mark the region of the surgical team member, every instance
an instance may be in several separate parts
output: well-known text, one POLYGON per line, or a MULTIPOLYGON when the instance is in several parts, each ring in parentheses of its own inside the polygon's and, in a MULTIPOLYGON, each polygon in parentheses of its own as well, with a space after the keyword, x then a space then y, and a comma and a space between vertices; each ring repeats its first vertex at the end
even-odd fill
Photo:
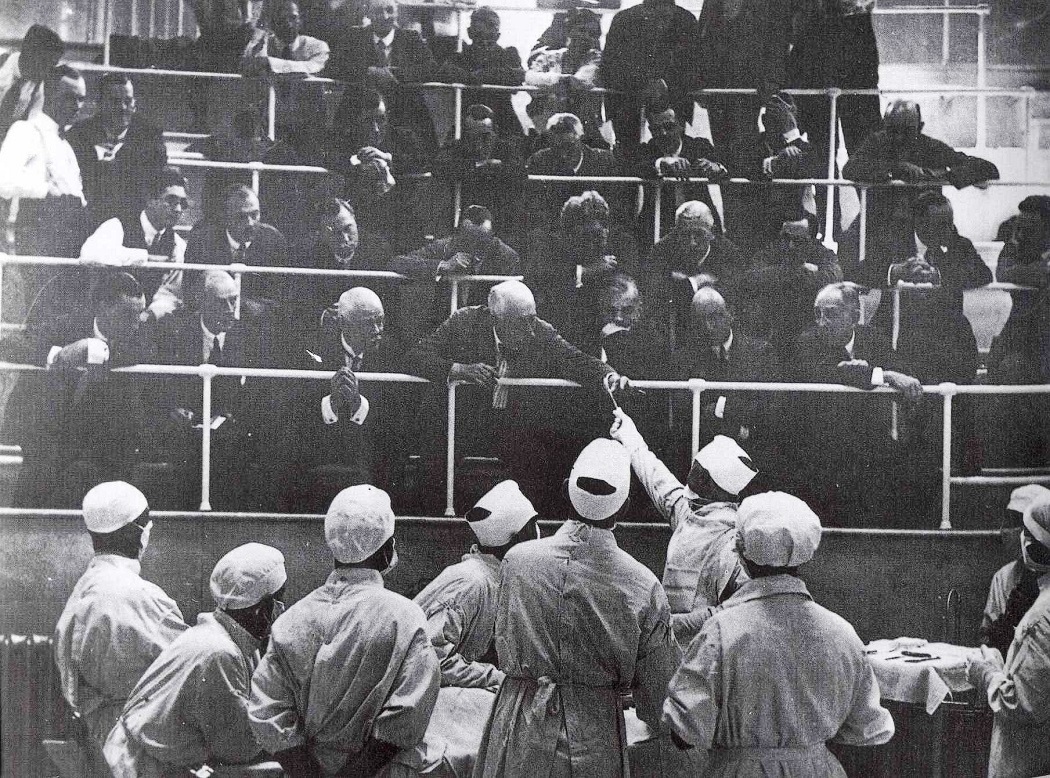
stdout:
POLYGON ((648 569, 618 548, 612 529, 627 509, 630 483, 630 456, 620 443, 600 438, 587 445, 576 460, 567 483, 568 495, 575 514, 555 536, 517 545, 503 559, 495 638, 501 670, 506 674, 478 758, 475 777, 613 778, 628 775, 625 730, 621 696, 632 690, 640 719, 656 730, 668 682, 678 664, 679 652, 671 631, 669 605, 660 583, 648 569))
POLYGON ((282 597, 287 579, 283 554, 272 546, 249 542, 226 553, 213 568, 209 588, 217 607, 214 612, 199 615, 197 623, 167 647, 139 681, 105 745, 104 754, 115 778, 163 778, 170 775, 184 775, 203 764, 246 764, 263 754, 249 726, 247 707, 251 676, 257 664, 260 647, 269 634, 272 623, 284 609, 282 597))
POLYGON ((60 674, 63 696, 83 721, 92 739, 100 751, 137 682, 162 651, 187 628, 178 605, 158 586, 140 577, 140 559, 148 544, 152 525, 147 499, 137 488, 123 481, 104 482, 87 491, 82 504, 84 522, 90 534, 95 553, 73 591, 57 623, 55 634, 55 660, 60 674))
POLYGON ((425 613, 431 643, 441 662, 441 688, 431 721, 431 732, 441 736, 447 743, 446 756, 455 767, 457 775, 470 776, 495 699, 504 675, 492 662, 502 559, 518 543, 539 538, 537 511, 513 480, 505 480, 488 491, 464 516, 477 542, 459 562, 446 568, 413 599, 425 613))
POLYGON ((686 648, 719 603, 731 596, 748 578, 736 549, 738 495, 747 487, 758 472, 745 451, 730 437, 719 435, 695 454, 685 486, 680 482, 648 447, 631 418, 619 408, 610 435, 622 443, 630 454, 634 471, 656 508, 671 526, 673 533, 668 546, 663 583, 672 613, 672 626, 680 646, 686 648))
POLYGON ((750 579, 703 626, 669 685, 662 720, 682 748, 710 749, 707 777, 845 778, 845 771, 824 744, 829 741, 862 746, 886 743, 895 729, 889 712, 881 707, 877 680, 863 653, 864 646, 848 621, 814 603, 797 569, 812 558, 821 539, 820 520, 802 500, 781 492, 769 492, 745 498, 738 510, 739 551, 750 579))
POLYGON ((413 776, 425 773, 429 778, 453 776, 443 757, 444 744, 424 737, 439 692, 440 664, 431 646, 420 606, 384 588, 383 577, 397 562, 394 536, 395 519, 387 493, 371 485, 358 485, 342 490, 332 501, 325 519, 325 537, 336 567, 325 583, 295 604, 273 625, 269 647, 253 677, 249 716, 256 737, 291 776, 413 776))
POLYGON ((1004 664, 998 652, 982 647, 986 659, 969 663, 967 676, 979 693, 985 694, 994 715, 988 778, 1028 778, 1050 772, 1050 502, 1033 504, 1023 513, 1022 555, 1024 565, 1037 574, 1038 597, 1018 624, 1004 664))

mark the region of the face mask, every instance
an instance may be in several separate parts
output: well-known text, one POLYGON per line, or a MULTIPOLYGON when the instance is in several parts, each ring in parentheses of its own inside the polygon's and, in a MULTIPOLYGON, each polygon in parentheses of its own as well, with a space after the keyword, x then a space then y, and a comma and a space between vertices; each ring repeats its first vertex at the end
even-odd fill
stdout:
POLYGON ((287 608, 286 604, 282 601, 274 599, 271 614, 271 624, 277 620, 279 616, 285 612, 287 608))
POLYGON ((397 565, 399 560, 398 553, 396 548, 394 548, 393 553, 388 564, 381 572, 381 576, 387 576, 397 565))
POLYGON ((148 545, 153 524, 150 520, 142 531, 140 538, 140 550, 139 554, 140 558, 145 551, 148 545))
POLYGON ((1040 563, 1031 559, 1029 549, 1036 545, 1036 541, 1025 534, 1021 537, 1021 544, 1022 560, 1025 567, 1032 572, 1039 574, 1050 572, 1050 565, 1040 563))

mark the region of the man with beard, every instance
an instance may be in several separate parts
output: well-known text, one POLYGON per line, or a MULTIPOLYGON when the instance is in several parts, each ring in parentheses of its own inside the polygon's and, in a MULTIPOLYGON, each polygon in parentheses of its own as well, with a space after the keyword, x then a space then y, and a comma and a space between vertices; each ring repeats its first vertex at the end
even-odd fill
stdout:
POLYGON ((133 82, 124 73, 105 73, 99 82, 99 110, 96 116, 74 125, 68 134, 69 142, 76 154, 82 177, 91 229, 110 218, 130 219, 136 217, 148 195, 149 182, 156 180, 167 163, 167 154, 161 129, 138 115, 133 82))
POLYGON ((567 199, 561 209, 558 229, 553 231, 538 229, 530 233, 525 275, 530 287, 536 291, 539 313, 561 331, 571 332, 579 313, 578 292, 586 286, 596 288, 600 282, 618 271, 634 276, 638 269, 638 250, 636 241, 629 233, 614 226, 609 205, 597 191, 589 190, 567 199))

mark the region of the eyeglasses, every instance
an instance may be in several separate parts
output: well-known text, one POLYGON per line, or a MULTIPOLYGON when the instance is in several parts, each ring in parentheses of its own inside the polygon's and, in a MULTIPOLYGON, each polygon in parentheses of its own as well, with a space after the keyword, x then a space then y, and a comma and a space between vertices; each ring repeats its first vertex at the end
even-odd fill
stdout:
POLYGON ((163 198, 163 202, 170 207, 180 206, 184 209, 188 208, 190 204, 190 200, 187 198, 174 195, 168 195, 163 198))

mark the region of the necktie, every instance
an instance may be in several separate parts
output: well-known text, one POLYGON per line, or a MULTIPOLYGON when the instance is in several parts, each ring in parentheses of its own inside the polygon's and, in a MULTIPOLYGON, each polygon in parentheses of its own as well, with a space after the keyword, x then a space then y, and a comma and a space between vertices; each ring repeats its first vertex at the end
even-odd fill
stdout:
MULTIPOLYGON (((499 410, 504 410, 507 406, 509 387, 499 383, 494 390, 492 408, 499 410)), ((498 350, 497 367, 497 375, 500 379, 506 377, 508 370, 508 363, 503 354, 502 350, 498 350)))
POLYGON ((378 61, 380 67, 389 67, 390 63, 390 53, 389 49, 383 40, 378 40, 376 43, 376 49, 378 61))
POLYGON ((150 246, 149 253, 156 255, 162 255, 169 258, 173 252, 174 246, 174 230, 166 229, 157 234, 150 246))
POLYGON ((210 353, 208 361, 208 364, 219 365, 222 357, 222 348, 218 336, 213 336, 210 353))
POLYGON ((241 243, 233 253, 233 259, 234 263, 242 264, 246 264, 247 248, 247 244, 241 243))
POLYGON ((363 357, 359 355, 352 355, 348 353, 346 355, 346 362, 348 367, 356 373, 360 371, 363 366, 363 357))

